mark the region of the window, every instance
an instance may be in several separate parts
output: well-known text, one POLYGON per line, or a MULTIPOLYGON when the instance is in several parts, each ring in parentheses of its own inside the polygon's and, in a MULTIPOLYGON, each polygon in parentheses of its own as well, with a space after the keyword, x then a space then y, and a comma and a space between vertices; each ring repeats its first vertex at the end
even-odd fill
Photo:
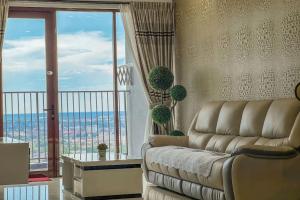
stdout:
POLYGON ((44 10, 40 11, 22 10, 17 9, 10 12, 4 44, 4 65, 3 69, 4 87, 3 102, 4 112, 4 135, 17 139, 29 142, 31 149, 31 170, 46 170, 54 176, 58 174, 59 156, 64 153, 96 153, 98 144, 104 142, 108 144, 111 152, 118 151, 122 153, 127 153, 127 133, 126 102, 127 92, 124 86, 117 85, 117 66, 125 63, 125 39, 122 21, 119 14, 115 11, 99 11, 95 12, 81 11, 44 10))

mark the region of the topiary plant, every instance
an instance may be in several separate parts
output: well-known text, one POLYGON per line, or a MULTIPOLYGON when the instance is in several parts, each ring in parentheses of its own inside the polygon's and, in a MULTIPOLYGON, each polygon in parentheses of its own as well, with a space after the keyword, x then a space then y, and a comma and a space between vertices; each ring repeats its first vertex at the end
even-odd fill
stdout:
POLYGON ((174 79, 174 77, 172 73, 167 67, 159 66, 150 71, 149 76, 149 82, 153 89, 156 90, 160 91, 167 90, 172 86, 174 79))
POLYGON ((161 125, 167 123, 171 118, 171 111, 168 106, 162 105, 159 105, 155 106, 152 110, 152 117, 153 121, 161 125))
POLYGON ((172 87, 170 91, 170 96, 171 96, 173 100, 177 101, 181 101, 184 100, 187 94, 187 92, 185 88, 181 85, 176 85, 172 87))
POLYGON ((170 135, 177 136, 181 136, 185 134, 178 130, 174 130, 170 132, 169 131, 166 125, 170 120, 171 120, 173 111, 178 101, 182 101, 187 96, 187 92, 183 85, 176 85, 172 87, 174 80, 174 76, 172 72, 170 71, 168 67, 160 66, 158 66, 151 70, 149 74, 148 80, 152 88, 161 95, 161 104, 154 107, 151 114, 153 121, 164 128, 166 133, 170 135), (170 96, 172 101, 171 105, 168 106, 164 105, 164 100, 163 96, 168 92, 170 92, 170 96))

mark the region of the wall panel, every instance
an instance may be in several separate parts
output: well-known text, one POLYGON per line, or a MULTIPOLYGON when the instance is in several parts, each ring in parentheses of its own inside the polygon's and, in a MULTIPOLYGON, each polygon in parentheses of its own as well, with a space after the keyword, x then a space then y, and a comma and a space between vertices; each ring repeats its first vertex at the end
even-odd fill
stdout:
POLYGON ((204 101, 213 100, 268 99, 288 97, 294 96, 293 89, 300 80, 300 0, 176 0, 177 52, 177 72, 181 83, 187 87, 188 93, 187 99, 180 104, 178 123, 186 131, 193 117, 204 101))

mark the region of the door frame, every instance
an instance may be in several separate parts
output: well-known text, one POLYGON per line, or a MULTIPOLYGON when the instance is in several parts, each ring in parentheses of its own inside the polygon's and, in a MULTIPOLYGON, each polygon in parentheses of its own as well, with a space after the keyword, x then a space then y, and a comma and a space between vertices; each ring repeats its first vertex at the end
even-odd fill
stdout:
MULTIPOLYGON (((11 18, 23 18, 44 19, 45 21, 46 67, 46 72, 52 71, 52 75, 46 74, 47 86, 46 92, 47 92, 47 108, 48 142, 48 171, 35 171, 30 174, 42 173, 50 177, 58 177, 60 164, 59 159, 59 124, 58 82, 58 73, 57 69, 58 65, 57 48, 56 12, 57 11, 82 11, 86 12, 90 11, 95 12, 111 12, 112 16, 113 30, 112 29, 113 39, 113 67, 114 101, 115 143, 116 149, 116 153, 120 152, 119 146, 120 142, 120 133, 118 107, 119 102, 118 89, 117 66, 117 51, 116 18, 116 14, 120 9, 66 9, 44 8, 13 7, 10 7, 8 17, 11 18)), ((0 113, 0 127, 3 131, 3 111, 1 106, 0 113)), ((0 104, 2 101, 2 85, 1 83, 0 92, 0 104)), ((2 84, 2 69, 0 64, 0 81, 2 84)))
MULTIPOLYGON (((47 105, 47 119, 48 133, 47 131, 48 139, 48 171, 38 171, 30 172, 30 174, 42 173, 50 177, 57 177, 59 174, 59 129, 58 106, 58 99, 57 94, 58 94, 57 55, 57 44, 56 21, 56 11, 53 9, 45 9, 25 8, 16 8, 12 7, 9 11, 8 17, 11 18, 45 19, 45 37, 46 67, 46 72, 52 71, 52 74, 45 73, 46 79, 46 83, 47 105)), ((0 114, 3 115, 3 113, 0 114)))

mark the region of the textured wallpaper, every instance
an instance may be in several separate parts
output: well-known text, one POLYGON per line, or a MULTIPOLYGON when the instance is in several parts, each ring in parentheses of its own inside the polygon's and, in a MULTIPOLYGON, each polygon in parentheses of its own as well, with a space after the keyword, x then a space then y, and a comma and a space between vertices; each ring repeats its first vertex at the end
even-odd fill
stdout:
POLYGON ((188 92, 188 98, 180 104, 178 111, 178 123, 180 128, 187 129, 194 115, 204 102, 211 100, 270 99, 294 96, 294 87, 300 80, 300 0, 176 0, 177 54, 176 72, 180 83, 186 85, 188 92))

